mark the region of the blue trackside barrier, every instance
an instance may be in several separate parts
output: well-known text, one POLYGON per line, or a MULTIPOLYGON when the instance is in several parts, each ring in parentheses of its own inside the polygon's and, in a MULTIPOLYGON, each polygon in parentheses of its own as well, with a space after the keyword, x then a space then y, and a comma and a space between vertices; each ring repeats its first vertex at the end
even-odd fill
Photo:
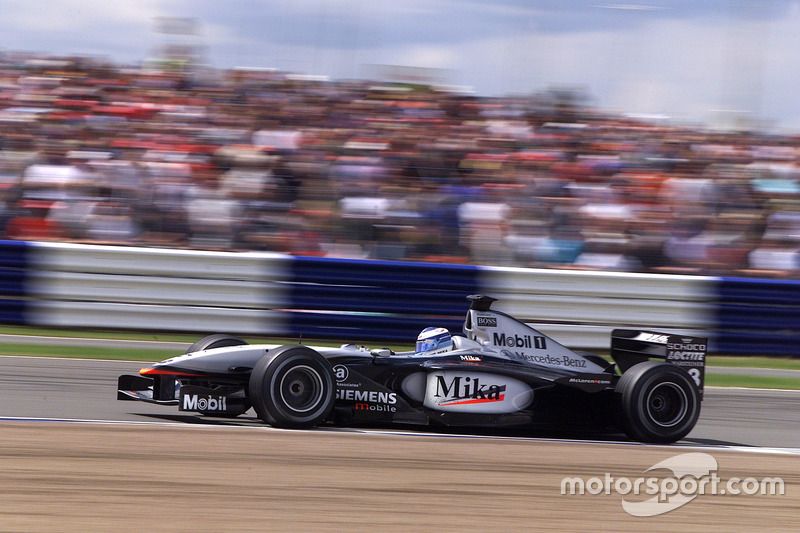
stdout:
POLYGON ((0 241, 0 321, 5 323, 24 324, 26 320, 26 310, 27 278, 29 270, 30 248, 28 242, 16 241, 0 241))
POLYGON ((800 356, 800 281, 739 278, 720 278, 717 287, 716 323, 716 348, 718 352, 736 354, 800 356))
POLYGON ((405 262, 302 257, 273 254, 195 251, 51 243, 0 241, 0 323, 46 326, 116 328, 271 335, 298 338, 323 338, 353 341, 412 343, 421 328, 437 325, 460 332, 469 294, 483 293, 499 298, 498 307, 544 328, 552 327, 559 340, 575 348, 607 349, 608 332, 616 327, 693 331, 711 338, 714 353, 800 356, 800 280, 786 280, 614 274, 612 283, 607 273, 599 273, 405 262))
POLYGON ((417 335, 425 325, 433 324, 447 328, 452 332, 461 332, 463 317, 457 319, 437 317, 421 318, 416 316, 410 317, 401 317, 389 315, 373 315, 343 314, 337 315, 303 312, 293 312, 291 320, 292 327, 296 330, 292 333, 298 337, 337 339, 347 341, 400 341, 408 344, 410 349, 417 335))
POLYGON ((292 266, 292 281, 296 283, 312 283, 332 285, 365 285, 389 288, 416 288, 431 291, 463 290, 467 286, 477 287, 479 267, 468 265, 459 265, 413 262, 344 259, 305 257, 295 257, 292 266))
POLYGON ((293 260, 290 276, 290 334, 341 339, 376 340, 403 340, 410 342, 422 328, 433 325, 447 327, 459 331, 468 305, 465 296, 479 292, 479 268, 474 266, 385 261, 298 257, 293 260))

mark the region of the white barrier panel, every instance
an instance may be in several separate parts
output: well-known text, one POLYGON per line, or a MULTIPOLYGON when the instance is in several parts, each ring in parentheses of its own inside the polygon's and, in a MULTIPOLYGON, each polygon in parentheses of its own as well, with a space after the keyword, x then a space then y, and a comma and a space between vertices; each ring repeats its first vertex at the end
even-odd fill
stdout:
POLYGON ((632 328, 655 329, 671 333, 689 333, 706 335, 713 322, 713 285, 715 278, 696 276, 678 276, 605 272, 488 267, 483 269, 481 283, 484 293, 498 299, 496 308, 530 323, 538 324, 541 330, 569 346, 580 348, 608 348, 610 331, 615 328, 632 328))
MULTIPOLYGON (((33 242, 27 288, 32 300, 29 311, 29 323, 50 326, 173 330, 284 335, 290 330, 287 309, 295 309, 290 299, 291 257, 280 254, 217 252, 33 242)), ((667 332, 705 334, 712 323, 714 278, 703 277, 534 269, 483 267, 480 292, 498 299, 496 308, 535 325, 564 344, 578 348, 608 348, 610 330, 616 327, 655 329, 667 332)))
POLYGON ((273 335, 285 334, 288 329, 286 313, 272 310, 288 308, 289 291, 284 281, 288 279, 291 258, 282 254, 214 252, 115 246, 82 245, 65 243, 32 243, 31 271, 28 276, 28 293, 33 298, 28 313, 30 323, 50 326, 171 330, 205 332, 253 333, 273 335))
POLYGON ((179 306, 140 305, 98 302, 73 302, 47 301, 32 304, 32 310, 37 319, 37 324, 60 327, 110 328, 124 329, 179 331, 188 331, 206 333, 220 333, 282 335, 286 334, 286 313, 251 309, 225 309, 205 307, 179 306))
POLYGON ((286 280, 291 257, 282 254, 255 252, 221 252, 116 246, 85 245, 66 243, 33 242, 32 260, 35 270, 152 276, 163 276, 208 279, 259 280, 286 280))
POLYGON ((153 276, 108 275, 83 273, 42 271, 30 274, 28 278, 30 286, 29 293, 40 298, 60 300, 95 301, 184 305, 196 305, 214 307, 249 308, 266 308, 285 307, 285 286, 279 283, 214 279, 184 278, 153 276))

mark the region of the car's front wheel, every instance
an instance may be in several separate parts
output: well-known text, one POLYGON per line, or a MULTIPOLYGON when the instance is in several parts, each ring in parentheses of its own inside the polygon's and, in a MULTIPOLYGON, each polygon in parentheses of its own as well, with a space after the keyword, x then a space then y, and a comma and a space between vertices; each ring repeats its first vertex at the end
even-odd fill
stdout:
POLYGON ((635 365, 626 371, 619 380, 616 390, 621 403, 624 429, 630 438, 644 442, 663 443, 674 442, 684 437, 694 428, 700 413, 701 402, 698 388, 686 371, 670 364, 647 361, 635 365))
POLYGON ((253 369, 249 382, 248 397, 260 419, 272 426, 286 428, 306 428, 315 426, 323 422, 329 417, 335 403, 335 383, 331 366, 325 358, 309 347, 299 346, 285 346, 272 350, 262 357, 253 369))

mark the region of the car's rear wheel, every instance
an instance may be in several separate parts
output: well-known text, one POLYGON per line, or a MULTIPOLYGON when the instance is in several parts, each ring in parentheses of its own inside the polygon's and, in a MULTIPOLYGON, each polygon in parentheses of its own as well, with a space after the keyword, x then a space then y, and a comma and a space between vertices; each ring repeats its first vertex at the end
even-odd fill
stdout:
POLYGON ((325 421, 329 417, 335 403, 335 383, 331 366, 325 358, 312 349, 305 346, 284 346, 268 352, 261 358, 252 371, 249 383, 249 398, 258 416, 265 422, 275 427, 294 428, 305 428, 315 426, 325 421))
POLYGON ((686 371, 670 364, 647 361, 635 365, 626 371, 619 380, 616 390, 621 403, 624 427, 629 437, 643 442, 666 443, 674 442, 686 436, 694 427, 699 416, 701 404, 699 392, 695 383, 686 371))
POLYGON ((217 348, 244 345, 248 343, 240 338, 225 334, 211 334, 197 341, 186 350, 186 353, 191 353, 199 351, 217 348))

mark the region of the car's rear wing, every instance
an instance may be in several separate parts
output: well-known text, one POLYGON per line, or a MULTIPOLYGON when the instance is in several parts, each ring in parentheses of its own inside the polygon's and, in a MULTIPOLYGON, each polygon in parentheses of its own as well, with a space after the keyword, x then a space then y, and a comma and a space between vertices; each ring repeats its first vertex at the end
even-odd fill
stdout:
POLYGON ((614 329, 611 335, 611 355, 622 373, 634 365, 652 358, 660 359, 686 370, 695 382, 702 397, 704 384, 705 366, 708 345, 707 338, 683 335, 674 335, 651 331, 640 330, 614 329))

